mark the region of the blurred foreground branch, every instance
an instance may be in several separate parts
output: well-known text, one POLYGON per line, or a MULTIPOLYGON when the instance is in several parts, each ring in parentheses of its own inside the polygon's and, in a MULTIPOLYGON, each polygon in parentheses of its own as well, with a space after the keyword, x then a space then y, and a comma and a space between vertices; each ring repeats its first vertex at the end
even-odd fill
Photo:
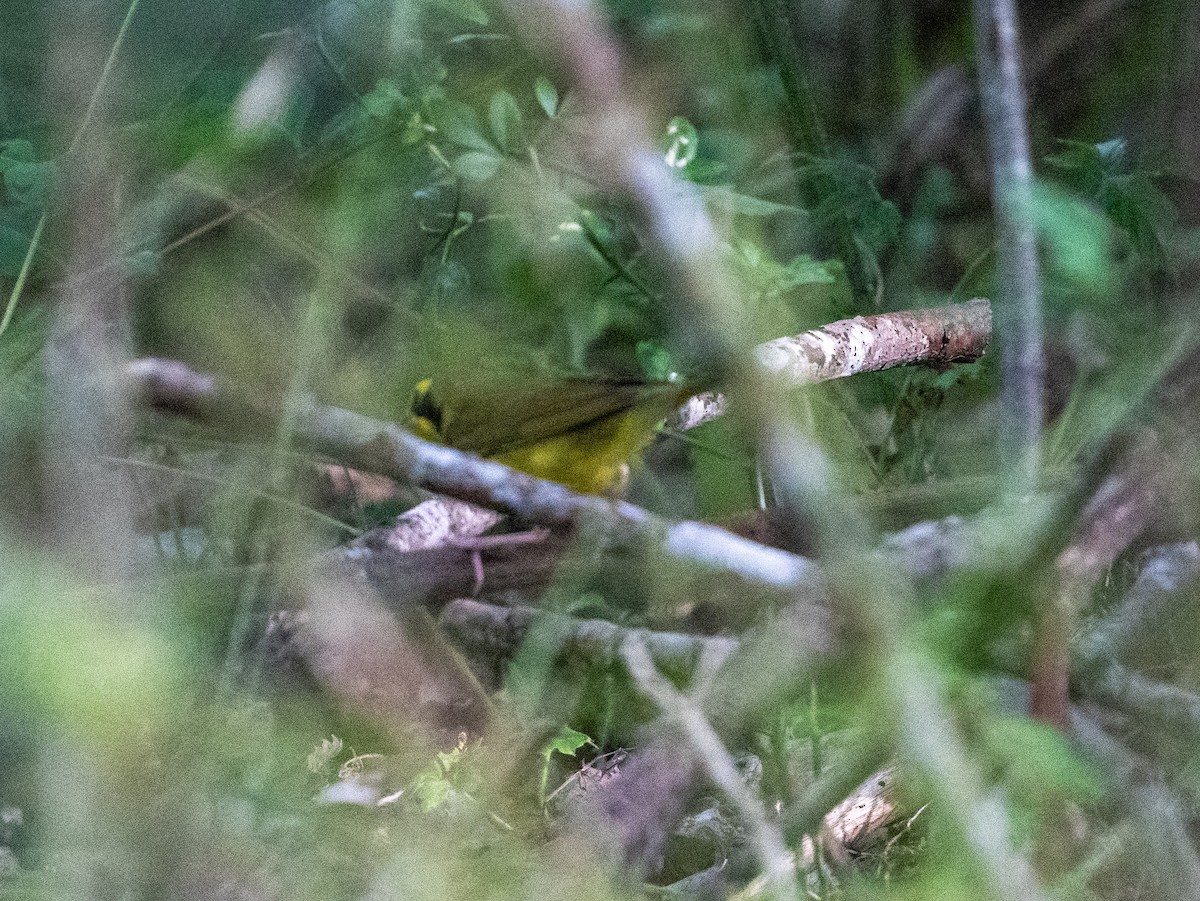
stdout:
POLYGON ((1044 388, 1044 370, 1041 286, 1036 233, 1033 216, 1033 180, 1014 0, 974 0, 976 47, 984 115, 992 158, 992 184, 996 218, 999 289, 997 314, 1001 351, 1001 450, 1010 496, 1024 496, 1036 483, 1040 465, 1044 388))
POLYGON ((515 656, 536 619, 545 641, 551 633, 561 656, 583 658, 590 666, 607 667, 621 661, 621 647, 628 641, 638 641, 649 654, 656 668, 681 681, 689 681, 698 667, 712 670, 722 665, 738 647, 736 639, 626 628, 604 620, 586 620, 551 614, 526 606, 507 607, 460 598, 446 605, 438 622, 454 640, 470 651, 473 659, 485 656, 505 662, 515 656))
POLYGON ((776 819, 768 817, 762 800, 746 786, 729 751, 698 704, 691 698, 679 692, 658 670, 645 643, 636 638, 623 642, 620 653, 639 690, 653 699, 660 709, 663 718, 681 733, 710 779, 734 804, 749 834, 764 875, 782 897, 795 897, 794 858, 788 850, 782 831, 776 819))

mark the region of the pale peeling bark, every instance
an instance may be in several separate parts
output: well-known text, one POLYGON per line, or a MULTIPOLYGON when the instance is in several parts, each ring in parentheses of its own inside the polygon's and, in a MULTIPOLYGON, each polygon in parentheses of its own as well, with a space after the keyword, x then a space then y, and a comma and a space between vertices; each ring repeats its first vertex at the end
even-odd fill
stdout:
MULTIPOLYGON (((764 371, 790 384, 802 385, 905 365, 945 365, 976 360, 984 354, 990 342, 992 329, 991 305, 986 299, 978 298, 968 302, 924 310, 897 312, 843 320, 794 336, 786 336, 761 344, 755 350, 755 357, 764 371)), ((669 426, 682 432, 717 418, 725 412, 725 399, 720 393, 710 392, 693 397, 680 407, 669 426)))
POLYGON ((841 321, 795 336, 775 339, 756 348, 757 361, 768 371, 798 383, 814 382, 914 363, 941 365, 978 358, 988 346, 991 328, 990 304, 981 298, 965 304, 855 318, 841 321))
POLYGON ((474 538, 481 535, 501 520, 502 516, 494 511, 474 505, 445 498, 433 498, 423 502, 395 519, 387 528, 371 530, 369 542, 363 538, 350 543, 345 553, 352 556, 383 546, 395 551, 406 552, 442 547, 463 539, 474 538))

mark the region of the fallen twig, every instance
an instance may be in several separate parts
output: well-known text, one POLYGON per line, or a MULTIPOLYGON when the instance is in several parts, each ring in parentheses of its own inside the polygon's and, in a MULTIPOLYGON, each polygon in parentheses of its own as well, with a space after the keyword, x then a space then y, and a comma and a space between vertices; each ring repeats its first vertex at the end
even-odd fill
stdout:
POLYGON ((679 692, 657 669, 647 645, 632 635, 620 644, 619 652, 638 688, 656 702, 664 718, 680 731, 712 781, 735 805, 748 831, 766 878, 774 885, 781 897, 796 897, 795 859, 788 850, 778 823, 767 817, 763 803, 744 783, 728 750, 699 705, 691 698, 679 692))
POLYGON ((688 680, 702 662, 705 669, 716 669, 739 647, 736 639, 625 628, 604 620, 587 620, 547 613, 528 606, 506 607, 458 598, 443 609, 439 622, 443 629, 474 658, 483 657, 506 660, 515 655, 536 619, 547 641, 558 648, 558 655, 565 658, 581 659, 591 666, 608 667, 621 662, 621 648, 626 642, 636 640, 643 644, 657 668, 673 677, 688 680))
POLYGON ((1071 639, 1076 619, 1095 583, 1116 558, 1143 532, 1159 505, 1174 466, 1160 453, 1147 446, 1124 471, 1107 479, 1100 487, 1084 511, 1071 542, 1056 558, 1049 594, 1040 605, 1032 668, 1030 709, 1031 715, 1062 730, 1067 729, 1071 656, 1071 639))

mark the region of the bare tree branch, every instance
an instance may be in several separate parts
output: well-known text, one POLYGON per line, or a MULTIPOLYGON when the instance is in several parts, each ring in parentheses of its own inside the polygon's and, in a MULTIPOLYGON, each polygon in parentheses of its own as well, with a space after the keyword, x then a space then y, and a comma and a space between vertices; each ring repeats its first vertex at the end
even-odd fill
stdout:
MULTIPOLYGON (((107 457, 124 455, 131 443, 131 412, 123 372, 131 351, 128 299, 120 272, 92 275, 90 270, 115 256, 121 175, 105 118, 105 90, 124 32, 117 37, 97 85, 97 50, 79 20, 71 20, 56 45, 49 70, 65 98, 80 100, 90 95, 84 122, 79 126, 67 157, 69 179, 71 250, 67 277, 62 283, 45 352, 45 370, 49 389, 47 442, 53 527, 63 553, 101 581, 118 584, 128 578, 132 528, 132 507, 128 474, 107 465, 107 457)), ((118 587, 111 599, 124 601, 131 596, 118 587)))
MULTIPOLYGON (((847 320, 791 338, 782 338, 759 346, 757 353, 764 367, 800 383, 908 364, 942 365, 978 357, 986 349, 990 336, 990 304, 982 298, 963 305, 847 320)), ((146 358, 132 362, 126 371, 145 406, 210 421, 239 431, 259 432, 269 430, 275 414, 250 392, 235 392, 178 361, 146 358)), ((306 444, 321 446, 341 461, 403 479, 395 454, 387 454, 377 441, 425 444, 385 423, 375 423, 347 412, 310 405, 308 422, 322 424, 320 435, 301 427, 298 437, 306 444)), ((482 534, 496 519, 470 503, 458 504, 436 499, 405 515, 386 542, 403 551, 431 545, 433 541, 482 534)), ((457 491, 440 479, 443 494, 468 502, 462 491, 483 502, 483 506, 515 512, 524 520, 544 525, 561 525, 572 521, 587 506, 609 519, 614 510, 630 515, 629 506, 579 497, 575 513, 563 510, 547 519, 543 504, 552 497, 571 497, 569 492, 551 483, 531 495, 528 488, 537 481, 520 474, 524 485, 515 504, 506 508, 490 491, 504 487, 495 481, 491 490, 467 483, 457 491)), ((676 426, 687 429, 717 416, 724 408, 723 396, 710 395, 688 401, 678 412, 676 426)), ((711 545, 707 556, 714 560, 729 552, 712 545, 713 526, 679 524, 673 537, 677 544, 711 545)), ((460 473, 480 483, 509 470, 477 460, 460 473)), ((434 467, 449 477, 442 448, 427 444, 418 459, 431 452, 439 461, 434 467)), ((643 512, 632 520, 649 522, 643 512)))
MULTIPOLYGON (((756 346, 755 357, 764 370, 792 385, 802 385, 905 365, 945 366, 979 359, 987 349, 991 336, 991 305, 986 299, 976 299, 964 304, 948 305, 934 309, 899 312, 844 320, 794 336, 779 338, 756 346)), ((717 418, 726 410, 723 394, 711 392, 688 399, 668 424, 672 429, 686 430, 717 418)))

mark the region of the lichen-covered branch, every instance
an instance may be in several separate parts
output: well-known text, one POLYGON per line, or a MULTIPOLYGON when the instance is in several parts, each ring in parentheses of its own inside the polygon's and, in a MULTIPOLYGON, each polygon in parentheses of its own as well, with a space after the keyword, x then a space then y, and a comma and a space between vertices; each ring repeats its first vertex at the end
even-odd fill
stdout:
MULTIPOLYGON (((755 357, 763 370, 794 386, 907 365, 945 366, 979 359, 987 349, 991 338, 991 304, 985 299, 977 298, 967 303, 949 305, 933 309, 897 312, 842 320, 795 336, 778 338, 755 347, 755 357)), ((720 416, 725 410, 724 396, 712 391, 689 399, 679 410, 668 426, 685 431, 720 416)))
POLYGON ((979 359, 987 348, 991 334, 991 307, 986 299, 978 298, 969 302, 931 309, 890 313, 842 320, 797 336, 776 339, 758 346, 755 356, 767 371, 784 376, 790 383, 806 383, 911 364, 942 365, 979 359))

